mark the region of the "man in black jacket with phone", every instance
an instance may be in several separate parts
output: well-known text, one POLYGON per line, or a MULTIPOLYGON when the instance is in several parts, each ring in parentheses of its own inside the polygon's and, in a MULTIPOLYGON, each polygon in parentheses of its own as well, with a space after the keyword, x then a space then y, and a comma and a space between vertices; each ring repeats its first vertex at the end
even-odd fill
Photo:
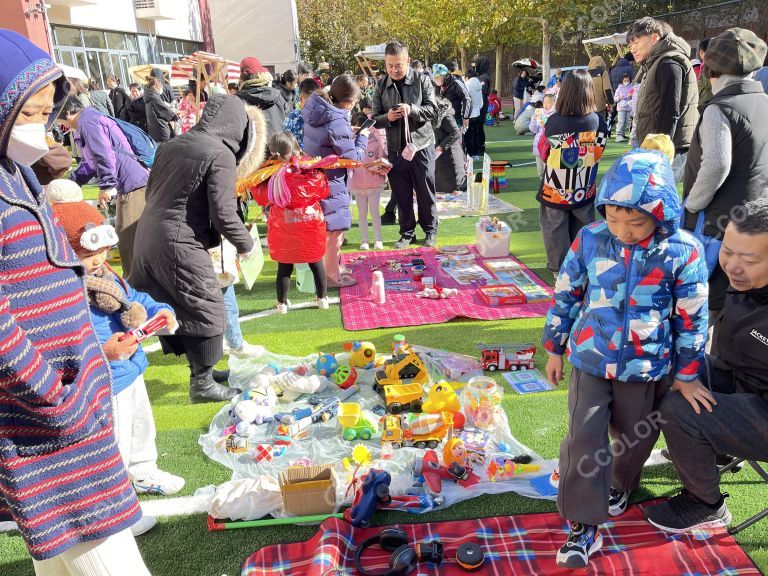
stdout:
POLYGON ((425 245, 430 247, 435 246, 438 223, 435 190, 435 161, 434 138, 431 122, 438 112, 432 82, 427 76, 416 72, 411 68, 407 48, 398 41, 388 43, 385 50, 385 62, 388 76, 376 85, 373 98, 373 115, 377 128, 386 128, 388 157, 393 166, 388 175, 393 195, 396 199, 400 218, 400 240, 393 245, 397 249, 406 248, 414 240, 417 221, 413 209, 413 192, 417 193, 418 223, 426 234, 425 245))
POLYGON ((678 381, 661 403, 659 418, 671 458, 684 485, 681 493, 668 501, 646 509, 646 517, 651 524, 673 533, 728 524, 732 518, 720 490, 720 476, 716 462, 717 454, 768 462, 768 300, 768 194, 741 207, 741 218, 731 220, 726 229, 720 253, 720 265, 731 281, 717 330, 717 358, 707 357, 705 384, 695 380, 682 386, 678 381))

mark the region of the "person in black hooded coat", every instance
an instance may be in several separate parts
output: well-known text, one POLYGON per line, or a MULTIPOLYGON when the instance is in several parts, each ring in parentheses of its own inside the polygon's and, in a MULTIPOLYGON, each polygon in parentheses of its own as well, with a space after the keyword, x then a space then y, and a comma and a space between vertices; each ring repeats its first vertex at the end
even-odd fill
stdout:
POLYGON ((161 99, 165 102, 169 104, 173 102, 173 92, 171 86, 166 82, 164 74, 161 68, 152 68, 150 72, 150 78, 157 78, 161 82, 163 90, 162 92, 161 99))
POLYGON ((480 116, 483 121, 478 130, 478 148, 481 155, 485 153, 485 140, 484 121, 489 107, 490 81, 489 73, 490 69, 490 58, 487 56, 479 56, 475 63, 475 69, 482 86, 483 103, 480 116))
POLYGON ((460 139, 461 131, 456 121, 454 111, 449 100, 438 96, 436 99, 438 111, 437 115, 432 122, 436 142, 435 151, 440 154, 435 160, 435 192, 449 194, 466 188, 466 180, 464 158, 465 158, 460 139))
POLYGON ((240 90, 237 95, 246 103, 262 110, 267 127, 267 138, 276 133, 282 131, 282 127, 286 117, 292 110, 280 90, 272 86, 273 78, 267 69, 263 67, 258 59, 254 57, 249 57, 241 60, 241 77, 240 90))
POLYGON ((266 145, 266 127, 262 113, 234 96, 216 95, 210 98, 197 125, 158 148, 146 191, 146 206, 139 223, 136 237, 131 281, 134 287, 173 307, 180 327, 173 336, 161 336, 164 353, 185 354, 190 365, 190 399, 193 403, 228 400, 237 393, 236 389, 218 385, 213 378, 213 367, 223 355, 223 338, 226 322, 225 307, 221 289, 207 249, 219 245, 222 236, 234 246, 240 255, 249 255, 254 248, 253 240, 238 215, 235 191, 236 181, 250 175, 262 162, 266 145))
POLYGON ((162 90, 163 90, 162 84, 155 78, 150 78, 149 82, 144 92, 143 98, 145 106, 148 132, 149 136, 159 144, 170 140, 174 135, 173 128, 171 122, 177 118, 176 114, 169 104, 163 100, 162 90))

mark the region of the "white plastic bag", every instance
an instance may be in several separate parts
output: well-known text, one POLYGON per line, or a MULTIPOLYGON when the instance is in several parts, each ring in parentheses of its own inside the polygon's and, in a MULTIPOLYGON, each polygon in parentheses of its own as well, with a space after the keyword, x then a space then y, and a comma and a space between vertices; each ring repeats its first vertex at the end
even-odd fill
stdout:
POLYGON ((216 519, 248 520, 259 519, 282 508, 282 498, 277 478, 269 475, 261 475, 254 478, 239 479, 226 482, 217 487, 209 506, 209 514, 216 519))

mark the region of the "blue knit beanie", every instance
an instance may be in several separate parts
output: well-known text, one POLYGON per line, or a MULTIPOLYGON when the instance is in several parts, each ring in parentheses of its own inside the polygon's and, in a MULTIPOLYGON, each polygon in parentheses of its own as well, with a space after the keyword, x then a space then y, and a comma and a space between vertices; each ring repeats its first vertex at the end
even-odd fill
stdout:
POLYGON ((54 112, 49 116, 48 128, 54 123, 69 91, 69 83, 47 53, 36 46, 26 38, 15 32, 5 29, 0 29, 0 155, 4 155, 12 127, 24 103, 41 88, 50 83, 55 81, 54 112))

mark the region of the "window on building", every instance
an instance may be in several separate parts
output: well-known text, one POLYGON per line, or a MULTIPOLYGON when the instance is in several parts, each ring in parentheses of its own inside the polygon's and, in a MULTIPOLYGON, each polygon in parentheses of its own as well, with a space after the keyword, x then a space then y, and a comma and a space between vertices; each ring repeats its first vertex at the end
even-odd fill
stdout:
POLYGON ((83 29, 82 31, 84 46, 87 48, 91 48, 106 49, 107 47, 105 39, 104 32, 95 30, 89 30, 83 29))
POLYGON ((81 35, 79 29, 59 26, 54 27, 56 44, 60 46, 81 47, 83 46, 81 35))
POLYGON ((155 62, 157 58, 156 55, 159 51, 157 48, 157 38, 146 35, 137 35, 139 59, 143 63, 151 63, 155 62))
POLYGON ((54 25, 52 26, 54 37, 54 54, 57 61, 82 70, 87 76, 95 78, 105 89, 107 75, 114 74, 125 86, 131 82, 129 68, 140 64, 171 63, 200 49, 199 43, 169 38, 164 38, 142 34, 134 34, 112 31, 85 29, 54 25))

